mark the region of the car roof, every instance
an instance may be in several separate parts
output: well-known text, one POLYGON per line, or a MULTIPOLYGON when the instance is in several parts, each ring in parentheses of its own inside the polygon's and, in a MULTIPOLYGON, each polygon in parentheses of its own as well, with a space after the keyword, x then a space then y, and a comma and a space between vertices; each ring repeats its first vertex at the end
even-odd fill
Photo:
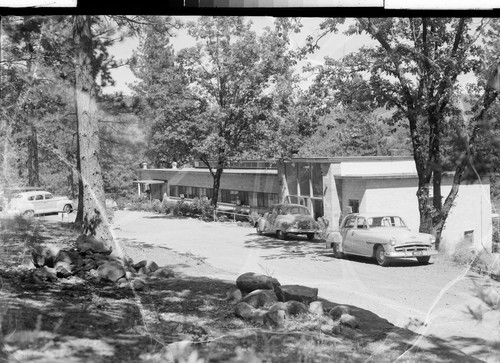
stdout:
POLYGON ((286 203, 279 203, 271 206, 272 207, 301 207, 306 208, 308 207, 300 204, 286 203))
POLYGON ((17 193, 18 195, 22 195, 27 196, 36 195, 42 193, 51 194, 50 192, 42 190, 37 190, 39 191, 33 191, 17 193))
POLYGON ((390 216, 402 218, 397 214, 393 213, 380 213, 368 212, 366 213, 351 213, 346 215, 346 217, 349 216, 358 216, 368 218, 379 217, 390 216))

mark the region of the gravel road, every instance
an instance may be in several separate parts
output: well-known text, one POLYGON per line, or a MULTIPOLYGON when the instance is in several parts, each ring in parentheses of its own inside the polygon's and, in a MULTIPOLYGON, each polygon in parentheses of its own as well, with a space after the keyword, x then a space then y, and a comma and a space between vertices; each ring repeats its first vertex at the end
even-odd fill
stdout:
MULTIPOLYGON (((308 241, 300 236, 286 241, 281 241, 272 236, 258 236, 253 228, 240 226, 232 223, 208 223, 193 219, 173 218, 168 216, 139 212, 117 211, 114 218, 114 236, 125 245, 141 245, 146 249, 153 246, 195 255, 208 264, 214 266, 210 277, 234 281, 239 274, 250 271, 273 275, 283 284, 299 284, 319 288, 319 296, 333 302, 353 305, 369 310, 397 326, 406 327, 418 333, 443 339, 456 348, 489 362, 500 362, 500 312, 486 312, 481 323, 473 319, 469 310, 481 309, 481 302, 475 295, 475 284, 490 286, 500 292, 500 284, 489 279, 456 266, 443 256, 434 256, 429 264, 423 266, 412 260, 399 260, 389 267, 380 267, 373 261, 364 258, 336 259, 321 241, 308 241)), ((161 264, 161 252, 156 259, 161 264)))

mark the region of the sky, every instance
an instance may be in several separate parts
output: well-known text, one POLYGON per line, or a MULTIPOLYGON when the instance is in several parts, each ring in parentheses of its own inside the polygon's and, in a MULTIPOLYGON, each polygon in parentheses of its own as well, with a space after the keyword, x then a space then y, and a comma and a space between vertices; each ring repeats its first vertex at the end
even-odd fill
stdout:
MULTIPOLYGON (((340 58, 347 54, 356 50, 362 45, 372 41, 367 35, 356 35, 348 37, 342 34, 329 34, 324 37, 320 43, 320 49, 313 54, 309 55, 307 60, 301 63, 302 66, 309 62, 313 64, 322 64, 325 56, 329 56, 335 58, 340 58)), ((122 92, 126 95, 133 93, 127 85, 134 83, 135 79, 134 75, 126 65, 111 72, 116 84, 105 88, 103 92, 107 93, 122 92)), ((309 34, 316 35, 320 33, 319 26, 324 19, 320 18, 302 18, 303 27, 300 33, 291 33, 291 45, 295 47, 305 46, 306 38, 309 34)), ((131 57, 132 53, 137 47, 139 43, 136 38, 129 38, 111 48, 110 53, 118 59, 126 59, 131 57)), ((186 47, 195 45, 195 41, 181 31, 176 37, 172 39, 172 43, 176 51, 186 47)), ((266 26, 272 27, 274 21, 274 17, 245 17, 253 22, 252 28, 258 32, 266 26)), ((178 18, 184 21, 196 20, 196 17, 190 16, 181 16, 178 18)))

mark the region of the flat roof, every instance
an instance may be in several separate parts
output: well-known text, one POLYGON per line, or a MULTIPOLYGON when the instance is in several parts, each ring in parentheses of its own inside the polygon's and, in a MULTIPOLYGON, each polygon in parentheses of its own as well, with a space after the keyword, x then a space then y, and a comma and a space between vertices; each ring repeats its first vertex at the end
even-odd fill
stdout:
POLYGON ((346 156, 344 157, 293 157, 283 162, 301 162, 324 163, 331 163, 348 162, 346 161, 352 162, 361 161, 359 162, 368 161, 403 161, 414 160, 413 156, 346 156))
MULTIPOLYGON (((224 169, 223 174, 271 174, 269 175, 277 174, 277 169, 224 169)), ((140 171, 148 170, 153 171, 179 172, 195 172, 208 173, 210 172, 208 168, 184 168, 180 169, 164 168, 151 168, 149 169, 137 169, 140 171)), ((213 169, 215 173, 216 169, 213 169)))

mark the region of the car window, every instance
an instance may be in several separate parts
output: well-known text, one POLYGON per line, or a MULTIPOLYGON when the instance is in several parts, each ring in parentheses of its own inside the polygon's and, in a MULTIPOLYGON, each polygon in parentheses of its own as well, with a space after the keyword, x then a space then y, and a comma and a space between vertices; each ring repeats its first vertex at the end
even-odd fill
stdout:
POLYGON ((365 229, 367 228, 366 221, 364 217, 358 217, 357 220, 357 228, 360 229, 365 229))
POLYGON ((406 225, 402 219, 400 217, 396 216, 383 216, 381 217, 373 217, 368 219, 368 223, 371 228, 382 227, 406 227, 406 225))
POLYGON ((18 194, 14 196, 13 199, 18 199, 22 198, 22 195, 18 194))
POLYGON ((45 199, 52 199, 53 198, 52 194, 45 194, 45 199))
POLYGON ((31 201, 35 199, 35 196, 28 196, 27 199, 29 201, 31 201))
POLYGON ((36 195, 35 200, 43 200, 43 195, 36 195))
POLYGON ((353 228, 355 223, 355 217, 351 217, 347 218, 345 222, 343 227, 346 228, 353 228))

